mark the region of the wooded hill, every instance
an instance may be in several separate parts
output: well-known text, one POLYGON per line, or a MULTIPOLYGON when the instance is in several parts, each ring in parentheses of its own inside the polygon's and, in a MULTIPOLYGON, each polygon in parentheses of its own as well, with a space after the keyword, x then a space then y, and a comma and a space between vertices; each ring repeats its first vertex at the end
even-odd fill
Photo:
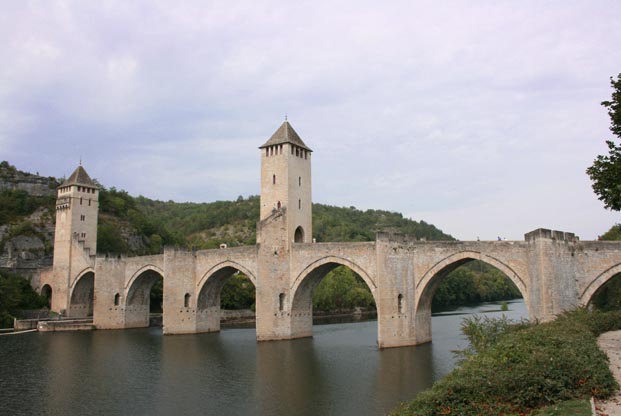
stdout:
MULTIPOLYGON (((219 201, 207 203, 183 203, 153 200, 141 196, 135 197, 113 187, 108 189, 101 187, 99 200, 100 204, 98 227, 98 253, 135 255, 158 254, 167 246, 194 249, 217 248, 222 242, 231 247, 256 244, 256 224, 259 219, 259 196, 238 197, 236 201, 219 201)), ((20 172, 5 161, 0 166, 0 251, 6 252, 10 245, 15 250, 15 239, 29 237, 41 249, 28 248, 30 255, 43 257, 52 255, 55 205, 54 189, 63 181, 20 172), (22 184, 25 177, 31 182, 38 182, 44 189, 46 182, 51 193, 45 195, 34 195, 31 188, 22 184)), ((353 207, 338 207, 314 203, 313 208, 313 236, 319 242, 374 241, 376 231, 393 231, 431 240, 454 240, 454 238, 428 223, 404 218, 402 214, 381 210, 360 210, 353 207)), ((502 273, 490 266, 474 262, 453 271, 436 293, 433 305, 461 304, 480 301, 509 299, 521 296, 516 288, 502 273)), ((316 290, 316 307, 326 310, 356 306, 373 306, 372 297, 362 294, 362 290, 368 290, 362 281, 349 271, 337 270, 325 278, 316 290)), ((222 297, 228 307, 247 307, 251 300, 246 297, 236 300, 239 296, 225 288, 222 297)), ((230 286, 245 284, 231 280, 230 286)))

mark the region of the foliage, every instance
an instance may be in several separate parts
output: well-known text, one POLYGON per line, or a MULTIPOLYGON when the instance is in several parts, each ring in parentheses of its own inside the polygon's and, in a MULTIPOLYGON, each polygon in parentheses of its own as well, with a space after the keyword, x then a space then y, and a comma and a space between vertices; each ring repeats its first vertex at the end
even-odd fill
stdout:
POLYGON ((137 204, 136 199, 123 190, 119 191, 114 188, 106 189, 102 187, 99 194, 100 216, 99 214, 97 243, 99 252, 108 253, 142 255, 160 253, 164 245, 183 245, 183 239, 178 233, 174 232, 163 222, 155 220, 141 210, 137 204), (128 236, 123 235, 123 230, 128 228, 133 231, 133 237, 140 239, 143 243, 142 249, 132 249, 128 243, 128 236))
POLYGON ((42 207, 52 210, 54 209, 55 199, 54 197, 45 197, 31 196, 26 190, 5 190, 0 193, 0 225, 8 224, 33 213, 37 208, 42 207))
POLYGON ((254 286, 248 277, 241 273, 237 273, 227 280, 222 289, 220 294, 221 300, 221 308, 233 310, 237 309, 254 309, 255 305, 255 295, 256 291, 254 286))
POLYGON ((16 314, 18 310, 25 309, 34 309, 44 307, 47 303, 47 299, 39 295, 33 290, 28 281, 19 275, 10 272, 0 271, 0 328, 7 327, 11 327, 13 323, 13 318, 16 314))
POLYGON ((350 269, 344 266, 339 266, 328 273, 316 287, 313 293, 313 309, 317 311, 351 310, 357 307, 375 307, 375 302, 371 293, 368 287, 361 278, 350 269))
MULTIPOLYGON (((621 143, 617 144, 612 140, 605 140, 609 151, 608 155, 600 155, 594 160, 593 165, 589 167, 586 171, 593 183, 592 187, 599 200, 603 201, 605 208, 617 211, 621 210, 621 143)), ((616 80, 611 76, 611 85, 613 89, 611 100, 604 101, 600 104, 607 108, 611 120, 610 131, 617 137, 617 141, 621 139, 621 74, 619 74, 616 80)))
POLYGON ((431 240, 454 240, 451 236, 444 233, 434 226, 423 221, 418 222, 405 218, 399 213, 380 210, 371 210, 361 211, 354 207, 342 208, 320 204, 313 204, 313 234, 318 242, 329 241, 339 242, 356 241, 374 241, 376 231, 393 231, 431 240))
POLYGON ((621 241, 621 224, 615 224, 605 233, 601 236, 599 237, 603 240, 614 241, 621 241))
POLYGON ((496 268, 481 261, 475 260, 457 268, 447 275, 439 285, 434 295, 432 302, 432 309, 436 310, 443 307, 493 301, 521 298, 522 296, 517 288, 506 275, 496 268))
POLYGON ((476 415, 527 414, 540 407, 574 399, 584 399, 592 396, 606 398, 619 387, 609 369, 607 357, 597 346, 596 338, 601 332, 621 328, 621 312, 591 312, 581 309, 563 315, 550 323, 518 324, 517 328, 503 322, 473 321, 466 325, 475 354, 471 355, 446 377, 438 382, 429 390, 418 395, 413 401, 404 404, 392 414, 396 415, 476 415))
POLYGON ((534 416, 540 416, 593 416, 590 400, 586 399, 580 400, 570 400, 544 407, 533 413, 534 416))
POLYGON ((621 310, 621 275, 615 275, 599 289, 593 297, 591 302, 597 309, 605 311, 617 310, 621 310))

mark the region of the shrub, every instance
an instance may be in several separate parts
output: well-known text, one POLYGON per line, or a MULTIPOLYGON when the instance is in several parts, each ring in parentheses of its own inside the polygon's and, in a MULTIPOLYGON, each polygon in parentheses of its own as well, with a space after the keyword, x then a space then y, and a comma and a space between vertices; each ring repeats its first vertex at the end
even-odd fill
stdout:
POLYGON ((619 387, 609 370, 607 356, 597 347, 596 336, 603 331, 619 329, 620 315, 578 310, 563 315, 553 322, 542 324, 529 324, 521 323, 516 326, 509 325, 504 319, 500 321, 475 319, 463 325, 472 343, 472 354, 466 356, 459 367, 427 391, 422 393, 411 402, 403 405, 393 414, 398 415, 496 415, 510 413, 530 413, 533 409, 571 399, 608 396, 619 387))

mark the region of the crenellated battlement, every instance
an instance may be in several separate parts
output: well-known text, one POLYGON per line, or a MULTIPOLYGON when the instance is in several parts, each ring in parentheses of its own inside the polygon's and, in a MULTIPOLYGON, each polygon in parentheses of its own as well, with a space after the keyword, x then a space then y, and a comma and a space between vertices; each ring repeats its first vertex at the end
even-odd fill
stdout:
POLYGON ((527 233, 526 233, 524 237, 526 241, 532 241, 540 239, 554 240, 559 241, 574 242, 579 241, 579 237, 573 233, 554 230, 540 228, 527 233))

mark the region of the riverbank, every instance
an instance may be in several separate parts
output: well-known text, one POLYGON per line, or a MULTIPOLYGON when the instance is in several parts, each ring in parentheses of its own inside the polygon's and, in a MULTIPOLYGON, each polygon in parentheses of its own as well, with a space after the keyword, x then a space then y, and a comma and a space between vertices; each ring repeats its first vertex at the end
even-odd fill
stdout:
POLYGON ((619 387, 610 370, 606 354, 598 347, 597 336, 608 331, 621 329, 621 312, 590 312, 582 309, 561 315, 553 322, 512 324, 506 320, 488 320, 475 317, 465 322, 462 327, 470 342, 470 347, 463 352, 463 358, 459 367, 410 402, 402 404, 392 415, 471 415, 528 414, 542 407, 569 400, 594 398, 599 399, 609 398, 619 387))

